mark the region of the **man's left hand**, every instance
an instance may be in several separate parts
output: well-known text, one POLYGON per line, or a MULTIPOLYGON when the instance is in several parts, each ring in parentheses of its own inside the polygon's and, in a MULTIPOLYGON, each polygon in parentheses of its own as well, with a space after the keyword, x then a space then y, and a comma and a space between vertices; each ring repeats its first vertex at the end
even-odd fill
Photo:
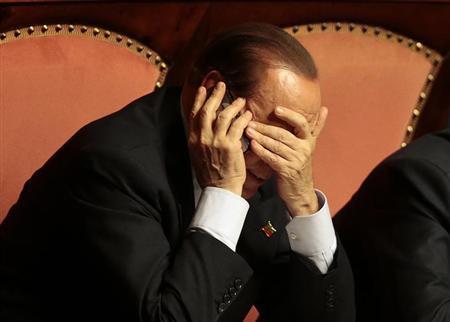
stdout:
POLYGON ((303 115, 299 113, 284 107, 277 107, 274 114, 293 128, 293 133, 283 128, 254 121, 250 122, 245 132, 251 140, 251 150, 266 163, 276 172, 277 178, 277 186, 279 195, 286 205, 291 216, 296 216, 309 215, 318 211, 318 201, 314 189, 312 173, 312 154, 315 148, 316 141, 325 123, 327 117, 328 111, 326 107, 322 107, 312 129, 303 115))

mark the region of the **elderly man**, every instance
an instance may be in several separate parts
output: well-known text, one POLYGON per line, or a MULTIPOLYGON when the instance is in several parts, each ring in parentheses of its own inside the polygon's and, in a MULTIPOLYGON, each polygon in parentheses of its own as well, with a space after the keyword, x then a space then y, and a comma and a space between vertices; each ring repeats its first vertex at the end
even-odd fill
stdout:
POLYGON ((2 321, 207 321, 242 321, 252 305, 257 305, 263 321, 352 321, 354 317, 352 275, 345 253, 335 235, 325 196, 313 187, 311 157, 318 136, 325 122, 327 111, 321 104, 317 71, 309 54, 296 40, 279 28, 263 24, 250 24, 233 28, 215 37, 198 58, 182 89, 164 88, 138 99, 120 111, 85 126, 73 137, 27 182, 19 199, 0 228, 0 294, 2 321))

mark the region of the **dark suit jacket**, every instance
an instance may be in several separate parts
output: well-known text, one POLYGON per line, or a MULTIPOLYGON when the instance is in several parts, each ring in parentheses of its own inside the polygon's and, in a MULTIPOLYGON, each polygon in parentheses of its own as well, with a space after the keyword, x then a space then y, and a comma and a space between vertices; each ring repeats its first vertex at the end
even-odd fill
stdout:
POLYGON ((348 252, 355 276, 357 311, 357 320, 366 322, 377 321, 413 322, 450 321, 450 183, 449 179, 450 167, 450 128, 439 133, 422 137, 388 158, 377 167, 350 201, 335 218, 337 229, 348 252))
POLYGON ((290 251, 285 226, 284 205, 277 195, 273 182, 268 181, 250 201, 250 207, 236 253, 210 235, 200 232, 187 233, 187 227, 194 213, 193 187, 185 135, 180 112, 180 90, 164 88, 137 100, 120 111, 87 125, 76 134, 26 183, 18 201, 12 208, 0 229, 0 297, 2 321, 154 321, 242 321, 252 304, 257 305, 265 319, 271 321, 353 321, 354 314, 352 274, 344 251, 339 244, 333 265, 328 274, 322 276, 309 260, 290 251), (259 230, 269 219, 279 231, 269 239, 259 230))

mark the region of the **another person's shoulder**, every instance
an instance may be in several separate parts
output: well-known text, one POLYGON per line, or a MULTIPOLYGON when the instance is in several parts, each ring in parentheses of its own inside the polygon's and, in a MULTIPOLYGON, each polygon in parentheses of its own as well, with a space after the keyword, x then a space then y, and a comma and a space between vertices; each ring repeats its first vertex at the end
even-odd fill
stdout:
POLYGON ((441 203, 448 199, 450 162, 450 129, 426 135, 412 142, 407 146, 397 151, 378 164, 365 180, 358 191, 354 195, 351 200, 344 208, 343 213, 350 209, 377 209, 385 207, 403 209, 410 203, 415 205, 419 202, 427 203, 429 199, 441 203))
POLYGON ((443 178, 447 177, 447 182, 450 171, 450 128, 442 131, 426 135, 412 142, 405 147, 395 152, 384 160, 371 172, 363 185, 363 187, 375 181, 385 185, 391 185, 400 178, 417 176, 426 179, 434 174, 443 178))
POLYGON ((421 165, 425 167, 432 167, 449 175, 450 171, 450 129, 446 129, 439 132, 426 135, 412 142, 406 147, 401 149, 392 155, 379 165, 382 167, 398 167, 398 170, 405 169, 410 163, 413 167, 421 165))

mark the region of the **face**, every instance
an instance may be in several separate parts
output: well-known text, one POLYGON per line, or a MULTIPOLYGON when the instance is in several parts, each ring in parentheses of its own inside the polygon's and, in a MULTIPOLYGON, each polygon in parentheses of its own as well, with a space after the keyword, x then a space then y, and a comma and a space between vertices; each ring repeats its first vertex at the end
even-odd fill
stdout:
MULTIPOLYGON (((318 119, 321 103, 320 87, 318 81, 311 81, 301 77, 288 70, 279 68, 273 68, 266 71, 257 93, 253 98, 247 100, 246 108, 253 112, 253 120, 263 123, 280 127, 292 132, 291 126, 277 118, 274 113, 274 109, 278 106, 286 107, 295 111, 301 114, 307 119, 311 129, 318 119)), ((254 195, 258 188, 273 174, 273 170, 249 149, 244 155, 246 164, 247 174, 243 189, 243 197, 247 199, 254 195)))

